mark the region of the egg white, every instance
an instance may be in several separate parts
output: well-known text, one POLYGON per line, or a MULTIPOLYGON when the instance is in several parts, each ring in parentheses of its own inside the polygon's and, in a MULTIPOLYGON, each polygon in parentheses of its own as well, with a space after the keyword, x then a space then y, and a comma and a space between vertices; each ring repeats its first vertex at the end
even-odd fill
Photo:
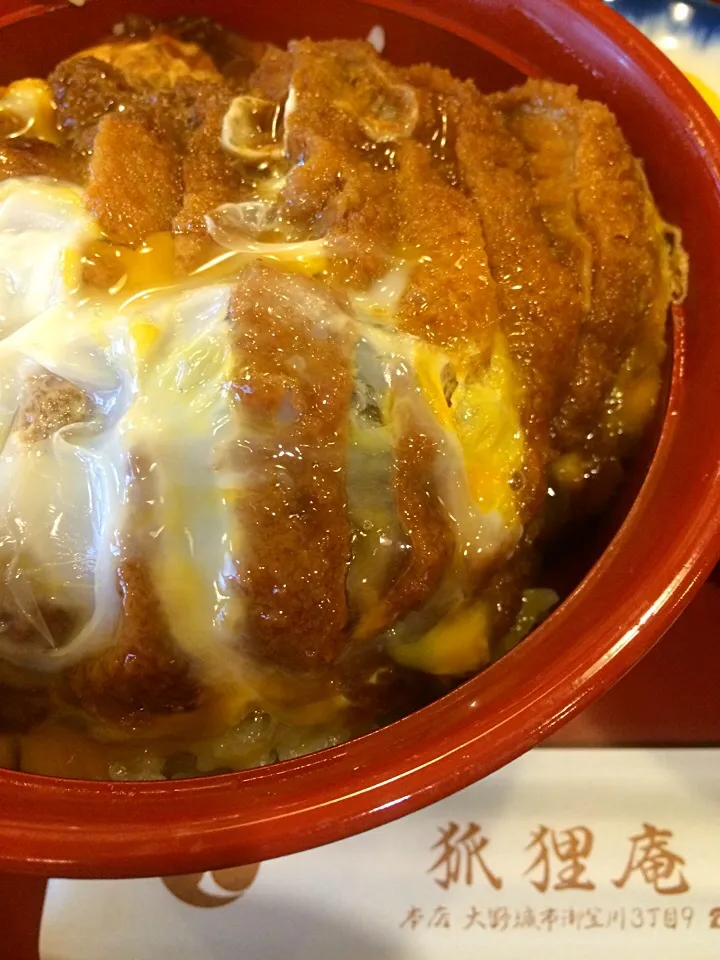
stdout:
POLYGON ((80 279, 80 249, 84 243, 99 234, 98 227, 84 205, 82 190, 70 185, 63 185, 41 178, 7 179, 0 184, 0 336, 5 336, 54 305, 64 301, 78 286, 80 279))
MULTIPOLYGON (((79 188, 37 178, 0 183, 0 549, 13 559, 4 574, 43 642, 26 648, 1 639, 0 653, 11 661, 47 670, 63 666, 112 641, 119 610, 116 570, 125 532, 134 522, 129 497, 130 459, 139 453, 151 462, 151 556, 152 580, 177 643, 216 677, 242 670, 242 662, 230 641, 242 634, 243 606, 232 586, 236 561, 247 548, 234 509, 246 480, 221 454, 244 440, 243 429, 226 387, 232 362, 227 316, 233 278, 200 286, 201 271, 189 281, 122 298, 91 294, 81 288, 82 248, 99 235, 79 188), (93 425, 65 427, 48 439, 26 447, 14 432, 21 387, 30 370, 45 369, 84 389, 94 402, 93 425), (35 595, 81 612, 79 628, 69 643, 59 646, 38 615, 35 595)), ((331 308, 302 281, 287 281, 283 287, 320 338, 339 325, 353 324, 371 364, 363 371, 363 350, 358 351, 358 372, 384 399, 392 420, 371 436, 361 422, 351 425, 351 513, 372 515, 377 498, 368 484, 372 474, 392 479, 393 405, 409 404, 413 419, 437 445, 436 483, 456 532, 459 565, 472 553, 490 562, 512 550, 522 531, 506 491, 509 477, 522 461, 523 441, 509 362, 501 349, 483 387, 459 384, 456 407, 447 409, 440 375, 448 359, 442 352, 394 330, 394 316, 413 266, 400 261, 383 280, 347 296, 348 310, 331 308), (497 476, 472 477, 473 456, 491 464, 497 476), (463 428, 479 411, 483 407, 482 433, 463 428)), ((208 220, 216 239, 229 247, 231 272, 258 258, 283 263, 301 273, 327 255, 323 242, 266 244, 219 230, 223 212, 208 220)), ((376 580, 395 554, 392 539, 399 535, 391 495, 376 508, 376 580)), ((366 587, 374 572, 350 571, 366 587)))

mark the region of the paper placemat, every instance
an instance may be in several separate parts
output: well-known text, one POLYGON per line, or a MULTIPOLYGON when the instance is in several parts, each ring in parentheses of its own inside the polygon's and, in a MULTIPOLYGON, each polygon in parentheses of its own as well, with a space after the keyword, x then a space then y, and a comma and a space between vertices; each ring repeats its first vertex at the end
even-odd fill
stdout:
POLYGON ((514 960, 530 952, 534 960, 604 960, 608 955, 635 960, 716 960, 720 955, 720 749, 677 750, 536 750, 478 784, 402 820, 336 844, 248 868, 172 880, 50 881, 42 931, 40 960, 308 960, 432 960, 436 958, 514 960))

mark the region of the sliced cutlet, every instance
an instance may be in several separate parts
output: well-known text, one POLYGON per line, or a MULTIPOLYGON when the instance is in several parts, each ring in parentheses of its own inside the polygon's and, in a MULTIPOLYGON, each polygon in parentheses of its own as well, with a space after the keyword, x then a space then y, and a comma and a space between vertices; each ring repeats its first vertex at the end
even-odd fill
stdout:
POLYGON ((118 114, 107 114, 99 123, 90 161, 86 203, 110 241, 135 247, 153 233, 170 230, 172 222, 181 202, 181 190, 178 159, 171 144, 160 139, 145 122, 118 114))
POLYGON ((304 279, 256 263, 245 270, 234 289, 230 310, 233 367, 228 386, 236 414, 240 439, 231 465, 245 478, 242 493, 237 500, 237 515, 245 546, 236 561, 236 587, 245 601, 244 647, 260 659, 296 669, 316 668, 334 660, 343 648, 348 614, 345 586, 351 536, 347 507, 346 477, 348 414, 352 391, 352 334, 345 317, 324 288, 304 279))

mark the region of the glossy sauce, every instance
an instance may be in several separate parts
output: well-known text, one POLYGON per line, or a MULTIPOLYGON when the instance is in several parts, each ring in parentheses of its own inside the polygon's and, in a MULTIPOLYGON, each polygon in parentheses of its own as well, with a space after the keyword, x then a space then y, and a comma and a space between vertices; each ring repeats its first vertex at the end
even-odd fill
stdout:
POLYGON ((9 757, 28 771, 119 778, 194 775, 282 759, 341 741, 427 702, 509 649, 553 604, 537 587, 536 544, 548 517, 577 515, 606 499, 656 402, 675 264, 642 174, 609 112, 557 85, 534 83, 490 98, 432 66, 395 69, 358 42, 253 45, 209 25, 161 27, 128 22, 119 37, 59 65, 49 79, 13 83, 0 98, 0 419, 5 441, 0 467, 5 502, 0 541, 0 671, 9 757))

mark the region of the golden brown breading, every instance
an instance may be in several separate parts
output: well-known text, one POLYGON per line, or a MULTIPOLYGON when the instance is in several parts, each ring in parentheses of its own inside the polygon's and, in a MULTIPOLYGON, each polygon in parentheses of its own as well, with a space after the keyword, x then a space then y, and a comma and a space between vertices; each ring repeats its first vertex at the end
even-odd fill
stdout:
POLYGON ((244 645, 257 656, 281 665, 304 669, 331 662, 343 648, 347 609, 345 578, 350 555, 350 534, 346 501, 347 414, 351 397, 350 334, 339 321, 337 328, 319 326, 321 312, 339 312, 323 287, 258 264, 247 267, 234 290, 230 311, 234 364, 230 387, 246 439, 237 447, 235 468, 248 479, 236 506, 245 546, 236 561, 238 584, 246 603, 244 645))
POLYGON ((122 602, 122 613, 112 645, 105 651, 91 655, 66 672, 68 697, 95 719, 113 725, 140 727, 151 723, 154 717, 192 711, 199 701, 199 690, 187 660, 176 648, 170 635, 166 617, 155 593, 148 564, 140 558, 125 558, 118 568, 118 589, 122 602))
POLYGON ((220 140, 222 121, 230 101, 229 95, 218 95, 209 105, 202 125, 189 139, 187 151, 182 163, 183 194, 182 207, 173 221, 173 231, 176 236, 176 252, 180 263, 184 269, 190 269, 203 261, 209 246, 209 237, 204 217, 222 203, 239 201, 248 194, 243 163, 223 149, 220 140))
POLYGON ((549 453, 550 425, 572 376, 583 310, 582 287, 572 269, 566 266, 556 252, 538 206, 528 168, 526 147, 508 129, 502 113, 465 86, 450 107, 456 111, 458 169, 463 182, 471 193, 480 212, 489 263, 497 285, 501 326, 507 339, 509 350, 527 387, 523 416, 531 447, 523 468, 524 514, 528 516, 535 512, 545 495, 544 471, 549 453))
POLYGON ((474 202, 461 192, 452 188, 434 166, 428 149, 414 141, 398 147, 398 164, 394 196, 397 202, 398 234, 402 254, 413 266, 408 286, 399 305, 398 322, 404 330, 429 342, 445 347, 461 345, 464 350, 471 345, 481 353, 490 348, 498 320, 495 284, 489 269, 482 228, 474 202))
POLYGON ((354 634, 356 640, 367 640, 383 632, 407 614, 424 606, 434 595, 451 564, 455 548, 455 538, 447 511, 438 493, 436 477, 437 446, 414 420, 408 409, 403 415, 404 422, 395 448, 395 492, 399 517, 409 543, 405 561, 396 569, 388 591, 357 625, 354 634))
POLYGON ((49 76, 57 111, 58 126, 69 143, 79 152, 90 153, 98 123, 104 115, 120 108, 124 111, 131 108, 139 99, 121 72, 109 64, 90 56, 80 56, 61 62, 49 76))
POLYGON ((252 93, 279 103, 283 103, 288 95, 293 65, 293 59, 290 53, 273 45, 268 45, 264 52, 261 60, 249 78, 248 85, 252 93))
POLYGON ((415 91, 390 64, 382 60, 370 45, 362 41, 339 40, 316 42, 305 39, 288 45, 294 61, 291 82, 295 100, 295 107, 289 119, 290 149, 292 155, 297 156, 303 153, 303 140, 308 132, 333 137, 342 135, 359 147, 366 142, 393 142, 412 136, 418 119, 418 106, 415 91))
MULTIPOLYGON (((138 358, 138 403, 157 397, 146 376, 201 378, 203 390, 185 400, 203 406, 196 467, 187 494, 203 507, 202 537, 185 528, 186 495, 162 499, 153 452, 169 441, 127 418, 119 443, 137 443, 113 541, 120 615, 90 654, 57 675, 59 692, 33 692, 29 719, 0 704, 0 725, 22 729, 44 719, 47 697, 57 696, 63 725, 68 711, 106 738, 212 736, 257 707, 271 726, 322 724, 341 737, 363 732, 430 699, 517 643, 516 617, 525 590, 536 584, 535 551, 542 538, 607 501, 630 441, 636 439, 656 403, 671 282, 664 230, 641 171, 609 110, 578 99, 575 89, 539 80, 489 96, 429 64, 397 69, 360 41, 295 41, 286 49, 245 41, 202 18, 161 25, 136 16, 125 20, 121 37, 62 64, 52 73, 62 145, 0 141, 0 177, 39 172, 88 184, 87 201, 104 234, 85 249, 85 279, 107 289, 127 272, 128 322, 138 358), (173 261, 186 275, 212 259, 212 278, 224 271, 213 311, 232 285, 229 312, 176 352, 174 322, 141 316, 132 293, 178 280, 163 302, 173 308, 198 279, 172 276, 173 261), (210 599, 206 621, 218 627, 228 648, 208 649, 192 633, 173 635, 175 590, 199 575, 210 599), (194 566, 177 565, 167 530, 185 533, 194 566), (206 219, 218 206, 249 202, 212 229, 206 219), (157 233, 150 256, 128 250, 157 233)), ((78 618, 8 578, 0 584, 0 627, 31 656, 76 635, 78 618)), ((15 427, 29 444, 93 415, 90 398, 58 377, 43 373, 31 378, 15 427)), ((163 446, 171 470, 186 454, 163 446)))
POLYGON ((70 382, 47 371, 33 373, 25 382, 18 412, 17 429, 22 442, 30 444, 46 439, 58 430, 67 425, 85 422, 92 416, 93 404, 88 394, 70 382))
POLYGON ((82 183, 85 175, 85 163, 70 151, 37 139, 14 138, 9 140, 0 141, 0 181, 10 178, 32 176, 45 176, 59 180, 82 183))
MULTIPOLYGON (((335 282, 361 288, 386 273, 393 262, 397 245, 397 222, 392 193, 393 144, 373 141, 368 129, 381 137, 383 106, 388 101, 378 93, 386 89, 392 92, 399 86, 391 67, 382 63, 369 45, 350 41, 317 43, 305 40, 289 46, 293 57, 292 85, 294 106, 285 122, 290 159, 301 162, 292 168, 280 197, 280 214, 315 236, 327 237, 330 261, 329 276, 335 282)), ((396 115, 389 111, 389 125, 396 115)))
POLYGON ((170 144, 161 140, 141 121, 118 114, 107 114, 100 122, 91 157, 87 190, 88 205, 106 236, 114 242, 131 246, 138 245, 152 233, 169 230, 180 203, 180 182, 177 157, 170 144))
POLYGON ((530 81, 522 87, 494 95, 490 101, 501 110, 509 129, 527 148, 527 165, 533 184, 537 206, 558 256, 574 272, 581 287, 585 313, 589 310, 592 297, 593 265, 593 248, 579 214, 577 193, 579 132, 575 116, 576 94, 574 88, 538 81, 530 81))
POLYGON ((329 262, 328 275, 338 286, 347 283, 356 288, 362 289, 373 280, 383 276, 395 262, 397 215, 391 198, 392 182, 389 172, 376 169, 351 149, 334 138, 317 138, 304 163, 293 168, 287 178, 287 183, 280 196, 280 214, 312 236, 326 237, 329 262))
POLYGON ((665 354, 665 329, 669 288, 668 264, 663 227, 649 191, 640 163, 633 156, 612 114, 600 103, 579 103, 578 188, 578 212, 592 243, 595 262, 592 309, 581 339, 578 367, 568 396, 559 415, 557 428, 564 444, 578 443, 589 432, 593 418, 597 419, 597 404, 606 398, 610 383, 599 365, 604 361, 612 376, 616 375, 628 351, 636 344, 644 353, 649 367, 656 367, 665 354), (589 358, 596 351, 596 360, 589 358), (589 365, 596 369, 591 375, 589 365))
MULTIPOLYGON (((530 81, 521 87, 493 97, 515 132, 529 148, 536 194, 543 216, 562 253, 582 278, 586 303, 571 384, 554 421, 553 442, 561 454, 582 452, 597 473, 597 458, 619 456, 623 441, 602 427, 603 411, 621 368, 633 347, 642 354, 638 363, 640 379, 644 365, 648 367, 647 401, 658 387, 657 366, 664 354, 664 332, 669 280, 663 226, 652 201, 641 166, 633 156, 612 114, 604 105, 579 99, 575 89, 546 81, 530 81)), ((638 424, 632 424, 632 432, 638 433, 638 424)), ((646 418, 653 404, 648 401, 646 418)))

